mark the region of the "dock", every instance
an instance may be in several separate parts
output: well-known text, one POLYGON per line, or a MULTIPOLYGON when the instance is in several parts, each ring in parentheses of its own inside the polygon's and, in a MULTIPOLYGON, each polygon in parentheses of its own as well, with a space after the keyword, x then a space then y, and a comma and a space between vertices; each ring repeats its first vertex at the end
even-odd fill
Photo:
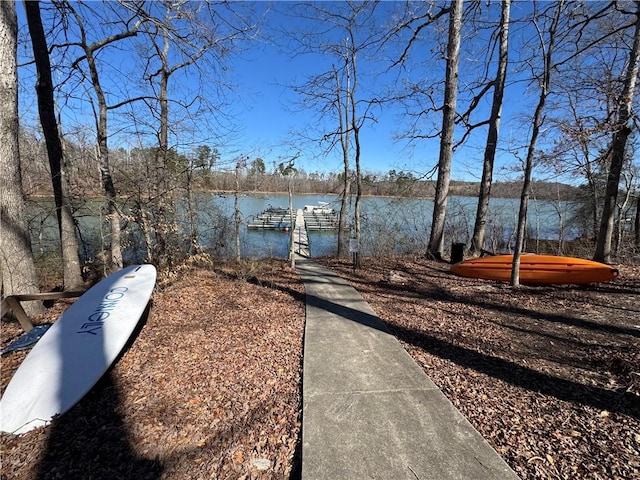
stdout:
POLYGON ((308 205, 302 209, 298 209, 296 216, 292 215, 288 208, 280 207, 270 207, 258 214, 250 216, 247 225, 247 229, 252 230, 283 230, 288 231, 294 224, 294 218, 297 222, 297 215, 302 212, 307 231, 327 231, 338 230, 339 227, 338 216, 335 210, 331 208, 324 202, 320 202, 320 206, 308 205))
POLYGON ((336 212, 332 210, 305 210, 298 210, 302 213, 308 230, 312 231, 331 230, 338 230, 339 226, 336 212))
POLYGON ((257 215, 251 216, 247 224, 247 229, 258 230, 256 229, 279 230, 290 230, 292 223, 292 217, 290 209, 278 207, 279 208, 270 207, 257 215))

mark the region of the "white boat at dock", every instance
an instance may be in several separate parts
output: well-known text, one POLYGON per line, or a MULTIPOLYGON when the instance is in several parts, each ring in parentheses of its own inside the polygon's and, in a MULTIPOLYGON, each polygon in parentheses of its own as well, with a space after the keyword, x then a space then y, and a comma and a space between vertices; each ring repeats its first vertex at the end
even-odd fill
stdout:
POLYGON ((328 214, 333 214, 335 210, 329 206, 331 205, 327 202, 318 202, 318 205, 305 205, 303 211, 305 213, 328 214))

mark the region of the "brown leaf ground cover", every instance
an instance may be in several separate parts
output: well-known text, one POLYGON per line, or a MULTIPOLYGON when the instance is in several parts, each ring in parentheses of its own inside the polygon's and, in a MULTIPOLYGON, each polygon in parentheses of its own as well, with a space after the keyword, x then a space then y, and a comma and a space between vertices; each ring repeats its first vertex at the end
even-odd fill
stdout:
MULTIPOLYGON (((284 262, 261 262, 259 268, 239 272, 222 266, 183 270, 160 278, 146 323, 119 362, 78 405, 47 427, 22 436, 0 435, 1 479, 98 478, 191 479, 296 478, 301 415, 301 364, 304 318, 304 287, 284 262)), ((515 291, 505 285, 451 276, 446 265, 412 257, 364 260, 362 268, 354 273, 348 260, 320 259, 353 283, 425 371, 522 478, 555 478, 624 479, 640 478, 640 268, 621 266, 621 277, 613 283, 583 287, 524 287, 515 291)), ((2 359, 0 386, 3 390, 26 353, 14 353, 2 359)), ((18 324, 3 322, 0 340, 4 347, 21 332, 18 324)), ((69 304, 61 301, 38 321, 53 321, 69 304)))
MULTIPOLYGON (((116 365, 84 399, 45 429, 37 429, 20 437, 4 434, 0 435, 1 457, 0 478, 5 479, 195 479, 288 478, 295 466, 294 457, 300 432, 301 390, 301 363, 304 317, 304 292, 297 275, 281 262, 262 264, 259 273, 240 276, 230 269, 185 271, 160 280, 147 321, 131 346, 116 365)), ((2 391, 25 354, 21 351, 2 358, 2 391)), ((2 322, 2 347, 21 332, 17 325, 2 322)), ((55 319, 65 307, 59 305, 40 321, 55 319)))
POLYGON ((416 259, 400 258, 364 262, 363 268, 354 273, 349 262, 332 259, 322 261, 350 280, 423 369, 523 479, 640 479, 640 268, 620 266, 621 275, 615 282, 590 286, 523 287, 517 291, 498 283, 452 276, 448 271, 448 265, 416 259))

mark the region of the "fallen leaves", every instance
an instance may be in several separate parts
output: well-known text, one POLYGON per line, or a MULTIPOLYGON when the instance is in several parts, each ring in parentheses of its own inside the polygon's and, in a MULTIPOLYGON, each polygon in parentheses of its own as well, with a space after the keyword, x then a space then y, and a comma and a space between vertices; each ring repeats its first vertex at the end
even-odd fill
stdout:
MULTIPOLYGON (((251 479, 288 478, 292 469, 301 426, 301 362, 304 319, 304 289, 297 276, 283 262, 267 263, 255 275, 261 278, 258 284, 248 283, 224 267, 216 271, 184 269, 166 278, 154 296, 149 319, 132 346, 113 369, 79 404, 46 429, 39 429, 20 437, 0 435, 1 459, 0 478, 31 479, 47 471, 47 478, 74 478, 251 479)), ((2 361, 2 386, 3 390, 25 354, 15 354, 2 361)), ((2 346, 19 333, 19 326, 3 323, 2 346)), ((56 311, 47 314, 55 318, 60 314, 56 311)))
MULTIPOLYGON (((26 480, 46 471, 46 478, 253 479, 288 478, 299 460, 295 454, 301 432, 301 363, 305 292, 297 276, 282 262, 262 262, 262 271, 253 269, 249 277, 221 264, 215 271, 184 268, 163 278, 154 297, 150 318, 135 342, 110 374, 77 405, 47 428, 18 437, 0 434, 0 478, 26 480)), ((429 376, 523 479, 590 478, 623 479, 640 478, 640 306, 640 267, 620 266, 621 276, 614 283, 583 287, 524 287, 515 291, 502 284, 453 277, 444 264, 403 257, 362 261, 362 268, 354 274, 350 261, 323 259, 359 290, 429 376)), ((0 386, 3 390, 26 353, 19 352, 2 359, 0 386)), ((18 325, 3 323, 0 339, 4 347, 20 333, 18 325)), ((68 304, 60 301, 41 321, 53 321, 68 304)))

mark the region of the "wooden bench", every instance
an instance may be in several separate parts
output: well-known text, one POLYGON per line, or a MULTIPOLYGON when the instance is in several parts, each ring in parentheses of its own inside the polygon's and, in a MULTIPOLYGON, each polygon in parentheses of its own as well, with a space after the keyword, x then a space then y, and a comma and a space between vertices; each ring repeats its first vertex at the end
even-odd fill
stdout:
POLYGON ((21 302, 26 301, 33 301, 54 300, 64 298, 72 298, 81 296, 86 291, 82 290, 76 290, 72 291, 52 292, 43 293, 10 295, 4 298, 0 305, 0 317, 3 317, 10 312, 15 316, 24 330, 28 332, 34 327, 32 322, 22 307, 21 302))

